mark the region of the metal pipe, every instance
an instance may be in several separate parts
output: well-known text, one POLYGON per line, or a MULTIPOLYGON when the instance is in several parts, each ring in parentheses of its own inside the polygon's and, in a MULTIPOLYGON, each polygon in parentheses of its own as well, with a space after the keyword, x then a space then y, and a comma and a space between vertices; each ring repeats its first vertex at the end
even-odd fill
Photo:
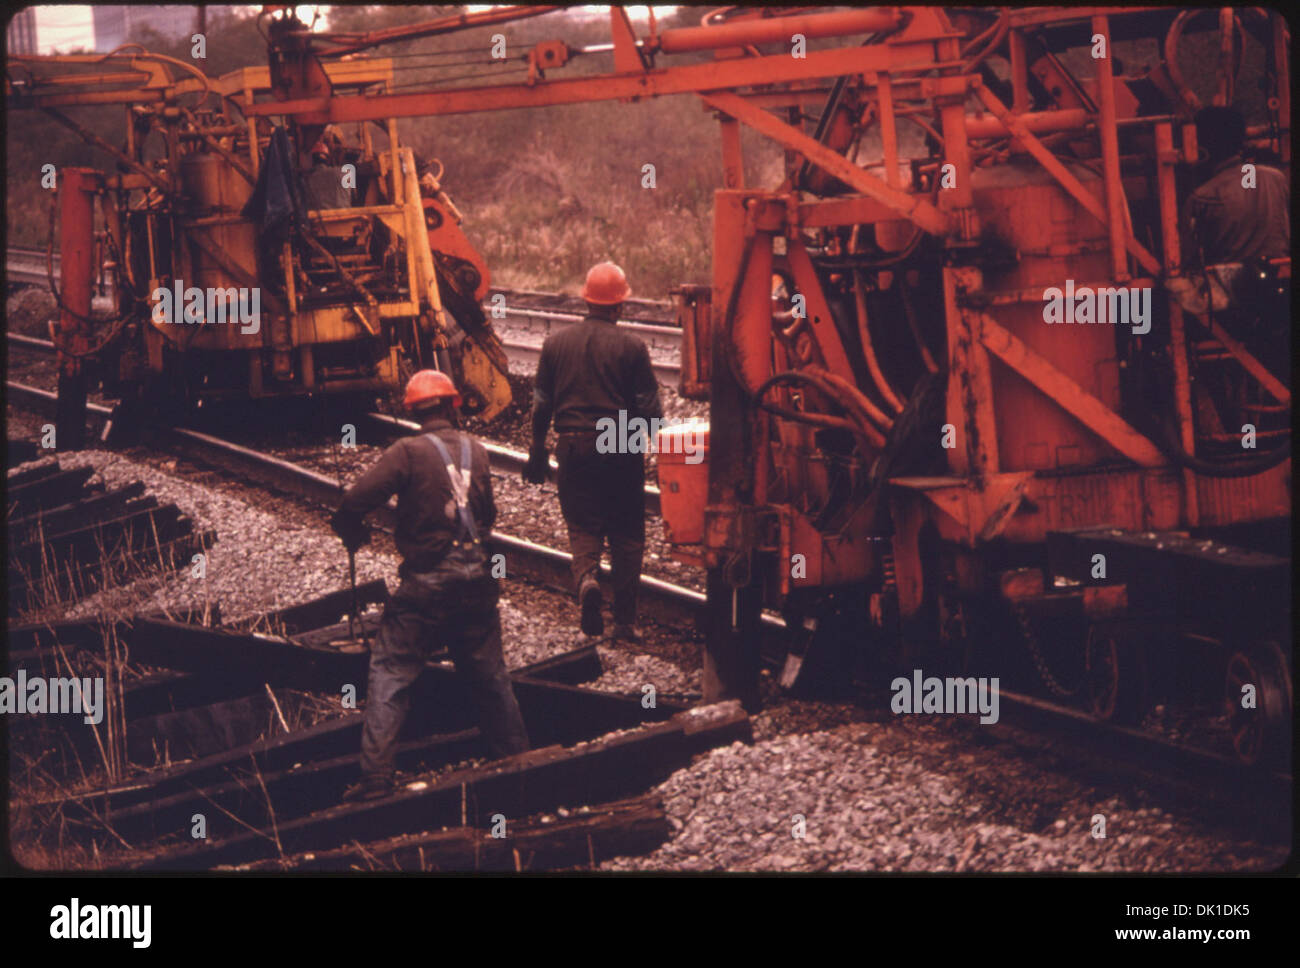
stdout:
POLYGON ((803 34, 807 39, 891 30, 899 24, 901 15, 897 8, 869 8, 849 11, 765 18, 707 27, 674 28, 661 32, 659 44, 660 51, 669 54, 781 42, 789 43, 793 34, 803 34))
POLYGON ((1024 34, 1019 30, 1012 30, 1009 36, 1009 50, 1010 72, 1013 91, 1013 109, 1019 113, 1028 112, 1031 106, 1028 84, 1027 53, 1024 34))
POLYGON ((1234 75, 1234 49, 1235 15, 1232 7, 1223 7, 1219 9, 1220 45, 1217 73, 1218 87, 1214 103, 1218 106, 1227 106, 1232 103, 1234 75))
MULTIPOLYGON (((903 181, 899 171, 899 154, 895 111, 890 76, 886 71, 877 74, 877 89, 880 133, 882 144, 886 183, 893 189, 903 189, 903 181)), ((915 227, 903 220, 891 220, 876 224, 875 230, 877 245, 883 250, 896 253, 907 248, 910 240, 916 239, 915 227)))
MULTIPOLYGON (((88 143, 103 150, 131 169, 144 177, 165 195, 171 194, 171 186, 163 179, 97 135, 85 128, 55 109, 48 107, 44 109, 49 116, 72 131, 88 143)), ((169 171, 176 172, 176 166, 169 166, 169 171)))
POLYGON ((357 51, 387 43, 440 35, 465 29, 488 26, 543 15, 561 8, 557 6, 536 6, 516 5, 476 12, 468 12, 411 25, 406 25, 362 33, 327 32, 314 34, 309 30, 294 31, 295 35, 310 37, 314 41, 338 42, 338 46, 319 52, 324 56, 334 56, 357 51))
MULTIPOLYGON (((970 174, 972 167, 970 147, 965 128, 966 120, 963 100, 954 98, 940 107, 940 117, 944 143, 944 162, 953 165, 957 184, 951 189, 940 193, 940 206, 947 211, 967 209, 973 206, 973 197, 970 174)), ((963 232, 969 227, 962 225, 963 232)))
MULTIPOLYGON (((1089 113, 1083 109, 1066 109, 1053 111, 1033 112, 1015 115, 1030 132, 1052 132, 1084 128, 1091 120, 1089 113)), ((983 139, 1009 136, 1010 132, 1004 123, 996 117, 991 115, 980 117, 969 117, 964 120, 968 139, 983 139)))
MULTIPOLYGON (((1156 124, 1154 129, 1157 166, 1158 195, 1161 220, 1164 265, 1167 272, 1178 273, 1181 259, 1175 176, 1178 155, 1174 148, 1171 122, 1156 124)), ((1182 308, 1175 299, 1169 301, 1170 349, 1174 373, 1174 402, 1179 424, 1180 444, 1185 454, 1195 457, 1195 431, 1191 400, 1190 373, 1182 308)), ((1199 503, 1195 476, 1191 470, 1184 468, 1183 475, 1184 512, 1188 526, 1199 525, 1199 503)))
POLYGON ((1103 14, 1092 17, 1092 29, 1094 37, 1101 36, 1106 56, 1096 60, 1096 78, 1099 97, 1099 131, 1101 144, 1112 268, 1116 281, 1124 281, 1129 277, 1123 213, 1123 202, 1117 131, 1115 126, 1116 108, 1109 16, 1103 14))

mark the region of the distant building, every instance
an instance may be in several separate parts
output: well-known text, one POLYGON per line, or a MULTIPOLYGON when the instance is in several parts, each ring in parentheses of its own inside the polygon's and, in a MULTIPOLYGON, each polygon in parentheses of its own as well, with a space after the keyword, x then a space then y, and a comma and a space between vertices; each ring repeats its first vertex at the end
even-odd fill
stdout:
MULTIPOLYGON (((180 6, 170 5, 154 6, 142 5, 109 5, 92 7, 96 52, 107 53, 127 42, 140 29, 146 27, 170 40, 188 36, 195 31, 198 20, 198 8, 194 6, 180 6)), ((209 8, 210 17, 216 8, 209 8)))
POLYGON ((6 49, 9 54, 37 54, 36 29, 36 13, 34 7, 26 7, 18 12, 8 24, 6 31, 6 49))

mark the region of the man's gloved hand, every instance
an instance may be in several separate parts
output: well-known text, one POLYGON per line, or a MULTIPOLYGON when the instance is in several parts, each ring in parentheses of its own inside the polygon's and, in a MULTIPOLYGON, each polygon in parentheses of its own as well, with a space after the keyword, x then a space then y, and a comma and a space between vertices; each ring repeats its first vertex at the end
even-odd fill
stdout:
POLYGON ((530 451, 528 460, 522 472, 522 477, 525 482, 537 485, 543 484, 547 480, 549 473, 549 465, 547 448, 534 446, 530 451))
POLYGON ((331 527, 339 537, 349 553, 353 553, 361 547, 368 543, 370 539, 370 530, 359 518, 352 514, 346 514, 340 511, 332 516, 329 523, 331 527))

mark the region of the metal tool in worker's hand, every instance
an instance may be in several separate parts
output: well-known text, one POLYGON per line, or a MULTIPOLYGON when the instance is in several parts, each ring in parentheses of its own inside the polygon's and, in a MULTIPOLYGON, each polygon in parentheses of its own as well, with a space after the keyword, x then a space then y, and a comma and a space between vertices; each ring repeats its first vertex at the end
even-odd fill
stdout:
POLYGON ((368 635, 365 628, 365 624, 362 617, 357 589, 356 574, 356 549, 348 547, 349 565, 349 576, 352 595, 352 611, 349 616, 349 637, 355 642, 356 632, 354 626, 354 621, 360 626, 363 644, 369 649, 368 635))
MULTIPOLYGON (((352 599, 352 609, 348 617, 349 637, 354 643, 356 639, 356 625, 360 626, 362 640, 368 651, 369 642, 360 606, 356 580, 356 551, 369 540, 368 530, 362 522, 348 519, 340 508, 332 517, 330 523, 343 542, 348 553, 349 567, 349 577, 352 599)), ((345 492, 341 454, 337 439, 334 444, 334 456, 340 491, 345 492)))

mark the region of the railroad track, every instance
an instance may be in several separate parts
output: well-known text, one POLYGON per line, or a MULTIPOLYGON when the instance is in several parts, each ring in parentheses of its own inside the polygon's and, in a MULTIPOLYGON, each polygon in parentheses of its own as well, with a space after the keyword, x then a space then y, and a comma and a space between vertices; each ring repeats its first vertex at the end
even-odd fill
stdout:
MULTIPOLYGON (((107 869, 208 870, 215 868, 298 869, 539 870, 590 865, 607 857, 651 851, 669 835, 662 803, 644 791, 713 746, 752 738, 748 717, 735 703, 690 710, 665 698, 647 710, 638 699, 582 688, 602 671, 594 645, 513 670, 511 681, 533 743, 530 752, 488 761, 475 713, 445 654, 431 655, 411 687, 412 713, 395 761, 406 777, 391 794, 371 802, 339 804, 343 789, 357 776, 362 719, 349 697, 364 698, 369 663, 363 636, 374 635, 377 615, 367 610, 360 630, 344 617, 355 599, 348 588, 231 627, 146 614, 116 623, 68 621, 10 628, 6 673, 28 678, 105 673, 116 683, 115 702, 100 708, 102 729, 88 730, 79 716, 16 716, 10 729, 13 775, 22 783, 26 838, 37 840, 54 819, 72 843, 96 851, 107 869), (84 763, 95 763, 97 752, 105 766, 105 782, 89 783, 84 763)), ((359 587, 354 596, 369 607, 388 598, 383 580, 359 587)))
MULTIPOLYGON (((112 491, 87 483, 94 468, 63 469, 58 461, 42 464, 8 476, 6 498, 8 616, 52 602, 65 602, 151 573, 172 571, 191 561, 192 554, 206 550, 215 538, 214 532, 195 532, 192 521, 173 504, 160 505, 139 482, 112 491)), ((34 446, 31 453, 10 454, 10 462, 36 457, 34 446)))
MULTIPOLYGON (((508 360, 522 368, 535 371, 543 340, 549 333, 583 318, 583 304, 580 299, 563 294, 493 287, 482 307, 486 315, 505 332, 502 339, 508 360)), ((654 372, 662 383, 675 386, 680 378, 681 331, 674 323, 671 304, 637 299, 624 305, 627 318, 618 323, 619 327, 643 340, 649 348, 654 372)), ((6 261, 6 282, 47 286, 46 251, 39 249, 8 247, 6 261)), ((59 255, 54 255, 54 277, 59 279, 59 255)), ((102 300, 95 308, 108 307, 108 297, 96 297, 102 300)), ((111 282, 105 291, 111 292, 111 282)))
MULTIPOLYGON (((47 263, 45 249, 38 249, 8 247, 5 271, 6 285, 21 284, 37 286, 45 289, 48 285, 47 263)), ((106 312, 112 310, 112 279, 105 279, 103 292, 92 296, 92 310, 106 312)), ((56 280, 60 278, 60 255, 56 252, 53 256, 53 273, 56 280)))
MULTIPOLYGON (((586 303, 579 297, 555 292, 497 287, 491 287, 487 303, 492 303, 496 294, 502 294, 507 308, 511 305, 559 314, 580 315, 584 312, 586 303)), ((623 305, 624 318, 629 322, 671 327, 676 326, 675 310, 671 302, 629 298, 623 305)))
MULTIPOLYGON (((579 312, 560 312, 526 307, 514 308, 507 302, 504 312, 505 334, 501 337, 508 357, 513 363, 534 371, 539 358, 542 342, 551 332, 580 320, 584 316, 579 312), (526 331, 516 336, 510 330, 521 325, 526 331)), ((643 340, 649 350, 653 369, 660 382, 675 386, 680 379, 681 329, 675 326, 628 321, 618 322, 619 328, 643 340)), ((485 311, 490 311, 489 303, 484 303, 485 311)))
MULTIPOLYGON (((376 412, 363 415, 368 424, 366 436, 386 444, 419 431, 419 425, 411 421, 376 412)), ((500 473, 514 476, 519 474, 527 462, 527 454, 484 439, 483 444, 489 455, 491 466, 500 473)), ((51 356, 55 353, 54 344, 48 340, 7 332, 7 341, 12 346, 51 356)), ((660 492, 658 486, 647 484, 645 488, 647 510, 654 514, 660 513, 660 492)), ((88 411, 92 418, 99 420, 101 428, 107 417, 103 407, 93 406, 88 411)), ((553 474, 558 471, 558 464, 552 458, 549 463, 553 474)))
MULTIPOLYGON (((1001 719, 997 725, 979 728, 997 732, 1013 726, 1057 737, 1087 755, 1145 779, 1200 790, 1200 796, 1226 795, 1243 809, 1255 809, 1261 803, 1290 803, 1291 775, 1245 765, 1229 755, 1181 744, 1149 732, 1099 721, 1078 710, 1002 688, 1000 695, 1001 719)), ((171 429, 158 442, 165 449, 195 461, 239 474, 322 507, 332 507, 340 492, 340 483, 333 478, 215 437, 184 429, 171 429)), ((488 539, 490 552, 506 554, 512 573, 557 591, 569 593, 569 554, 496 531, 488 539)), ((699 624, 706 601, 702 593, 647 576, 641 577, 641 595, 646 614, 661 622, 686 628, 699 624)), ((783 621, 766 612, 762 617, 759 645, 765 666, 777 671, 784 661, 789 644, 783 621)), ((12 383, 8 385, 11 400, 53 413, 54 394, 12 383)), ((379 526, 392 531, 394 505, 379 511, 379 526)), ((91 418, 98 423, 108 418, 107 408, 94 407, 91 418)), ((392 433, 403 423, 383 416, 392 433)))
MULTIPOLYGON (((335 507, 343 489, 340 480, 252 449, 189 428, 160 428, 153 443, 179 455, 225 470, 235 472, 321 507, 335 507)), ((564 552, 499 532, 493 532, 488 541, 491 551, 505 553, 513 568, 539 583, 568 592, 570 556, 564 552)), ((701 593, 643 575, 641 592, 648 605, 666 623, 694 622, 704 598, 701 593)), ((55 393, 8 380, 6 389, 12 402, 51 416, 57 401, 55 393)), ((499 445, 487 445, 493 467, 516 474, 527 456, 499 445)), ((381 433, 395 437, 419 429, 416 424, 380 414, 368 415, 381 433)), ((112 410, 93 403, 87 405, 88 424, 101 440, 109 428, 112 410)), ((391 531, 395 521, 395 501, 376 512, 380 526, 391 531)), ((781 630, 780 620, 772 619, 768 624, 781 630)), ((607 568, 601 578, 608 580, 607 568)))
MULTIPOLYGON (((433 655, 412 688, 415 712, 396 756, 407 778, 392 794, 374 802, 339 804, 340 793, 357 775, 361 717, 322 700, 330 695, 363 698, 368 662, 364 640, 377 632, 378 614, 366 607, 356 623, 339 619, 354 608, 387 601, 387 585, 377 580, 352 591, 346 588, 231 628, 150 615, 119 621, 58 621, 8 628, 7 674, 84 675, 109 653, 131 656, 107 676, 119 685, 118 747, 75 717, 17 717, 13 726, 18 760, 53 784, 56 794, 21 798, 28 815, 68 824, 71 842, 107 855, 110 870, 310 869, 533 870, 589 866, 605 858, 651 851, 670 835, 661 801, 643 792, 711 747, 752 738, 748 716, 734 703, 691 710, 663 695, 648 709, 640 699, 581 688, 603 672, 593 645, 513 671, 513 685, 534 746, 529 752, 480 764, 486 748, 446 655, 433 655), (67 792, 98 754, 113 764, 108 782, 67 792)), ((66 471, 44 463, 10 478, 10 514, 95 518, 98 526, 118 523, 122 504, 150 519, 156 533, 159 508, 144 504, 138 483, 107 494, 81 489, 92 468, 66 471)), ((162 430, 160 447, 326 507, 338 500, 339 482, 256 451, 193 430, 162 430)), ((567 555, 495 532, 488 550, 508 554, 512 571, 554 588, 567 585, 567 555)), ((686 622, 699 595, 648 578, 643 591, 658 597, 665 621, 686 622)), ((52 393, 10 382, 10 401, 46 411, 56 403, 52 393)), ((91 404, 88 419, 102 433, 111 418, 109 408, 91 404)), ((18 442, 11 463, 39 456, 36 446, 18 442)), ((394 505, 380 511, 381 525, 391 530, 394 505)), ((167 566, 190 561, 185 548, 167 566)), ((400 424, 382 417, 392 433, 400 424)))
MULTIPOLYGON (((11 246, 6 249, 5 275, 7 284, 19 283, 44 286, 48 284, 46 250, 11 246)), ((60 255, 56 252, 53 256, 54 275, 57 280, 60 276, 60 255)))
MULTIPOLYGON (((502 343, 509 361, 521 369, 535 371, 540 357, 542 346, 541 341, 530 341, 506 339, 502 343)), ((680 363, 659 358, 651 355, 651 365, 656 377, 661 384, 676 386, 680 378, 680 363)), ((621 323, 618 325, 632 327, 638 325, 621 323)))

